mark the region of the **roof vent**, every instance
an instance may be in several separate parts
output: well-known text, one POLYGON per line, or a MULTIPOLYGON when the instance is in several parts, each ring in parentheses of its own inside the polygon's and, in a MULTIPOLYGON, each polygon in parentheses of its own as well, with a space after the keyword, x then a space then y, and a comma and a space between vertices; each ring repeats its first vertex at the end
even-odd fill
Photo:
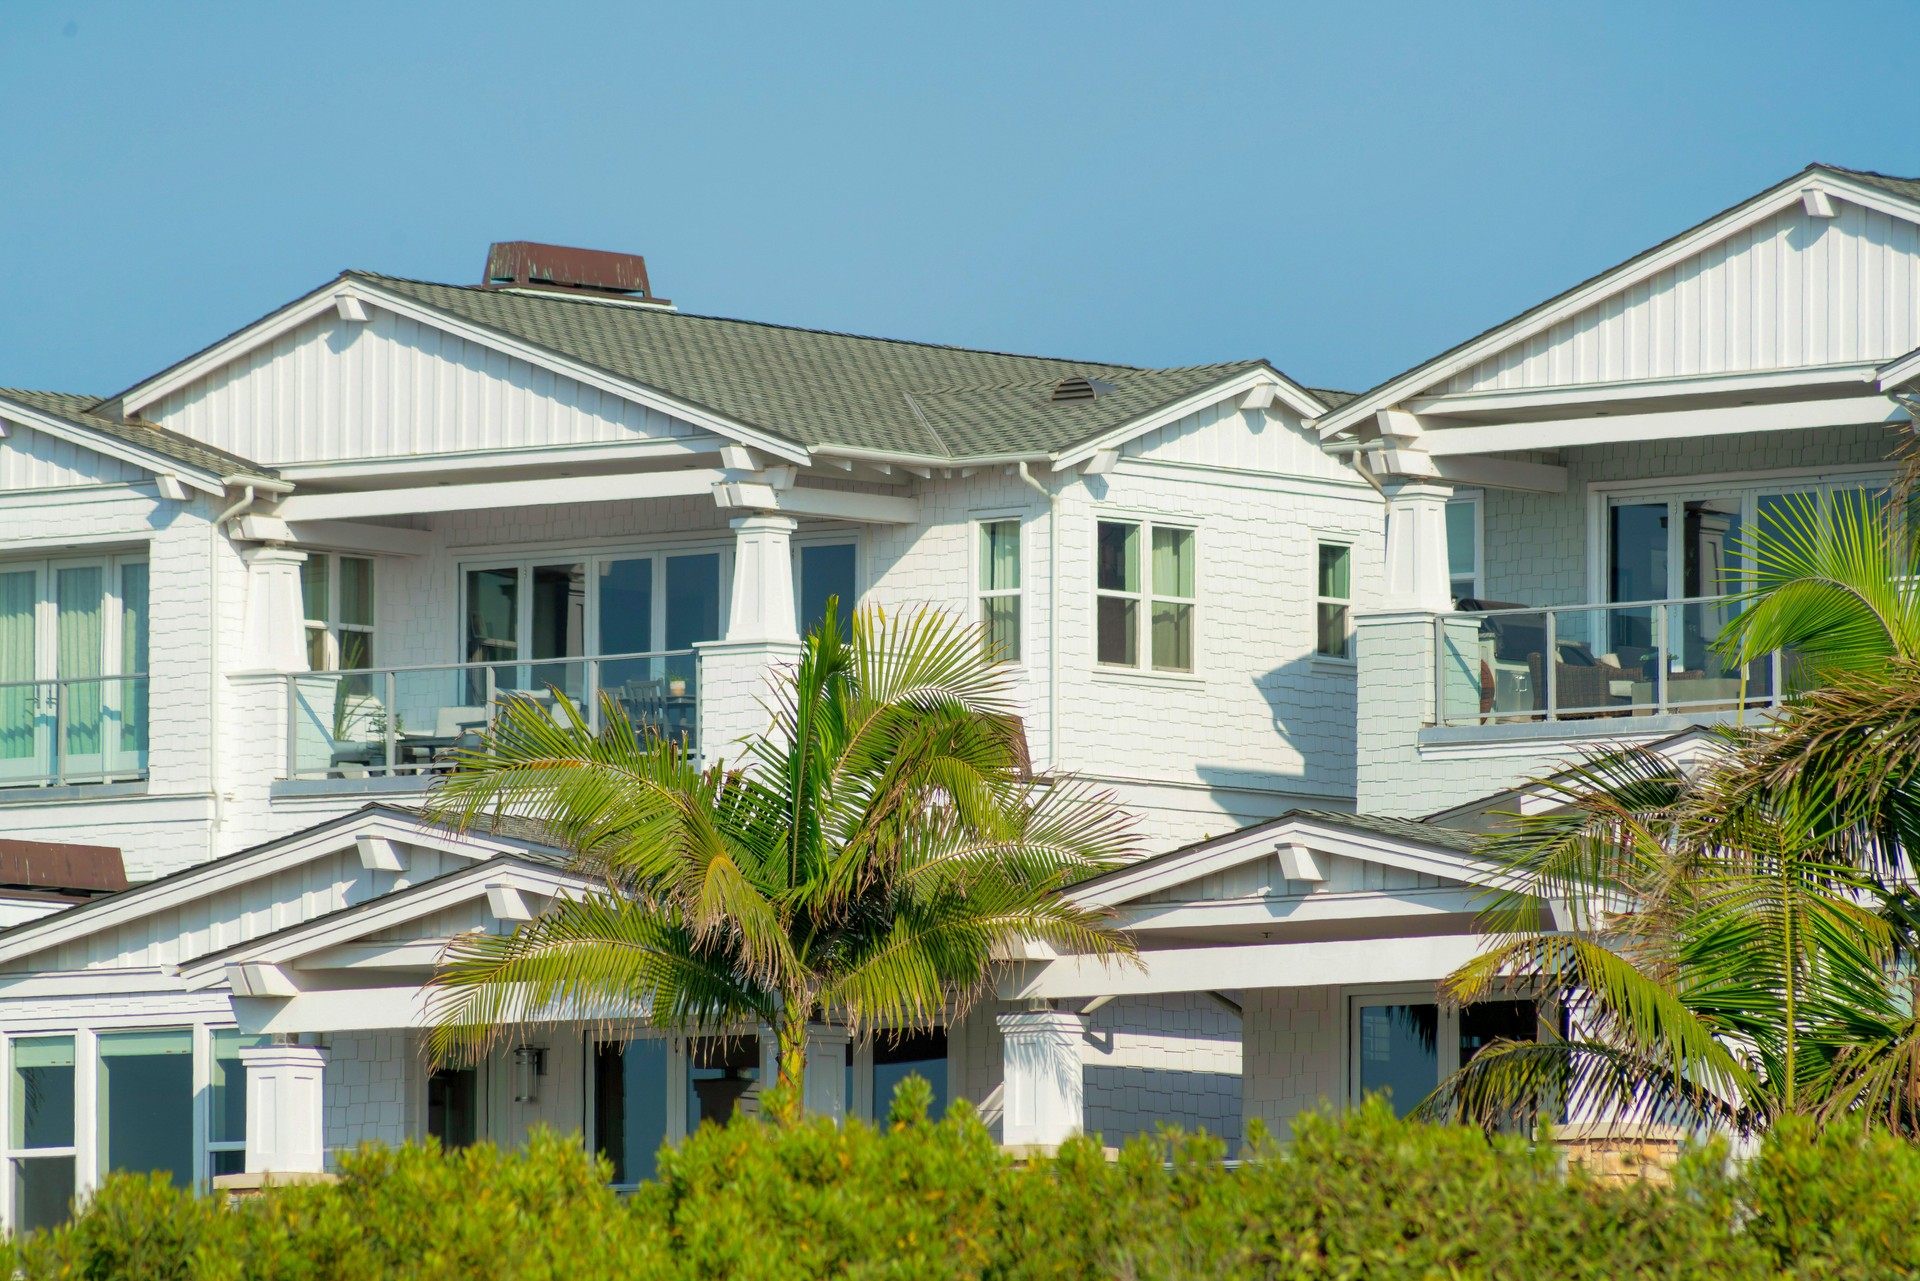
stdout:
POLYGON ((1058 382, 1053 389, 1050 398, 1051 403, 1059 403, 1096 400, 1099 396, 1109 394, 1116 390, 1114 384, 1084 377, 1069 377, 1058 382))
POLYGON ((548 290, 667 304, 651 294, 644 256, 520 241, 491 244, 483 283, 491 287, 548 290))

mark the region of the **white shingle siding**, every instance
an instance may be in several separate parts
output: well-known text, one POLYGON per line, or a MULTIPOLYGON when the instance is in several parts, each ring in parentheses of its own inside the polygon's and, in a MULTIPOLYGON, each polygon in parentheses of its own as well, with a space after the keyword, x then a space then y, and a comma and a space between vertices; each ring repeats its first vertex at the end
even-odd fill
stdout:
POLYGON ((331 1165, 340 1152, 348 1152, 369 1141, 396 1147, 424 1128, 424 1116, 417 1127, 409 1122, 409 1094, 424 1091, 412 1078, 422 1076, 419 1056, 407 1033, 398 1030, 331 1034, 327 1039, 328 1056, 323 1075, 324 1143, 331 1165))
POLYGON ((1086 1133, 1100 1135, 1106 1145, 1117 1147, 1139 1134, 1151 1135, 1163 1124, 1192 1131, 1203 1129, 1237 1148, 1242 1133, 1241 1032, 1239 1021, 1227 1009, 1202 994, 1171 994, 1120 998, 1093 1012, 1082 1048, 1086 1133))
POLYGON ((1243 1123, 1259 1117, 1274 1139, 1291 1138, 1293 1123, 1301 1114, 1344 1102, 1347 1091, 1343 1078, 1345 1021, 1337 990, 1329 987, 1255 989, 1244 993, 1242 1027, 1243 1089, 1243 1123))

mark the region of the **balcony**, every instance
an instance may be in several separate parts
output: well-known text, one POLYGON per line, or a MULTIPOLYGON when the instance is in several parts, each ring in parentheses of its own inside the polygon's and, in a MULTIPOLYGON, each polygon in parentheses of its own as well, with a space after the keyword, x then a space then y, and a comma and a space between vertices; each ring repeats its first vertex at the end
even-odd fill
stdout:
POLYGON ((0 683, 0 788, 55 787, 70 785, 136 782, 147 778, 149 723, 146 673, 105 677, 77 677, 0 683))
POLYGON ((530 701, 565 723, 558 696, 563 695, 582 709, 590 729, 601 730, 603 693, 640 729, 697 753, 700 708, 699 663, 693 649, 680 650, 520 662, 481 662, 290 673, 270 678, 282 684, 286 709, 285 780, 329 780, 421 778, 452 769, 459 750, 475 747, 505 704, 530 701))
POLYGON ((1792 655, 1774 654, 1743 667, 1727 663, 1713 645, 1740 609, 1734 597, 1713 596, 1592 605, 1489 609, 1434 615, 1435 723, 1442 727, 1478 726, 1737 712, 1776 707, 1792 655))

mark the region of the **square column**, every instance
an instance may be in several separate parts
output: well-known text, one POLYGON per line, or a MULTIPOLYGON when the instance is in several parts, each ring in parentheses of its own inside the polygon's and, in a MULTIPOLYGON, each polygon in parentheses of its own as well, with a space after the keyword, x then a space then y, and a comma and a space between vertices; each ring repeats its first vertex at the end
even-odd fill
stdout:
POLYGON ((308 671, 308 664, 300 567, 307 559, 307 553, 279 546, 257 546, 244 549, 241 554, 248 570, 243 643, 238 670, 295 672, 308 671))
POLYGON ((1449 574, 1445 508, 1453 487, 1421 480, 1388 480, 1382 484, 1388 500, 1382 609, 1446 613, 1453 608, 1449 574))
POLYGON ((251 1174, 316 1174, 324 1171, 324 1068, 329 1052, 317 1046, 277 1045, 240 1049, 246 1076, 246 1173, 251 1174))
POLYGON ((1084 1074, 1080 1047, 1088 1023, 1082 1015, 1048 1010, 1001 1013, 996 1020, 1003 1042, 1003 1142, 1006 1147, 1053 1149, 1084 1128, 1084 1074))
POLYGON ((850 1060, 851 1044, 846 1029, 812 1025, 808 1028, 807 1055, 803 1094, 803 1109, 809 1115, 826 1116, 841 1124, 848 1114, 851 1102, 846 1096, 846 1068, 850 1060))
POLYGON ((797 662, 802 649, 795 620, 791 537, 798 524, 792 517, 763 513, 734 518, 735 549, 728 630, 725 639, 698 644, 700 745, 705 762, 737 758, 739 739, 767 731, 772 719, 766 705, 771 692, 767 678, 774 669, 797 662))

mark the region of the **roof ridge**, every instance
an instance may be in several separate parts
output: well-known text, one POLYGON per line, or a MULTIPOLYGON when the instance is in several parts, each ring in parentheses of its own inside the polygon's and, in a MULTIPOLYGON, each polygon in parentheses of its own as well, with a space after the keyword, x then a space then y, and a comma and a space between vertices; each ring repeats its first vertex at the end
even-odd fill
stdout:
MULTIPOLYGON (((1249 368, 1260 366, 1272 367, 1263 357, 1188 366, 1158 367, 1120 367, 1125 375, 1153 376, 1192 373, 1222 369, 1249 368)), ((973 384, 948 384, 912 388, 913 392, 926 395, 958 392, 976 392, 1018 390, 1041 386, 1056 380, 1049 379, 973 384)))
POLYGON ((1150 370, 1156 367, 1130 365, 1117 362, 1037 355, 962 345, 892 337, 656 307, 621 306, 617 300, 603 300, 585 296, 549 295, 525 291, 514 291, 389 275, 360 269, 347 269, 341 275, 523 299, 539 303, 558 303, 802 333, 887 344, 1065 365, 1083 365, 1122 370, 1150 370))

